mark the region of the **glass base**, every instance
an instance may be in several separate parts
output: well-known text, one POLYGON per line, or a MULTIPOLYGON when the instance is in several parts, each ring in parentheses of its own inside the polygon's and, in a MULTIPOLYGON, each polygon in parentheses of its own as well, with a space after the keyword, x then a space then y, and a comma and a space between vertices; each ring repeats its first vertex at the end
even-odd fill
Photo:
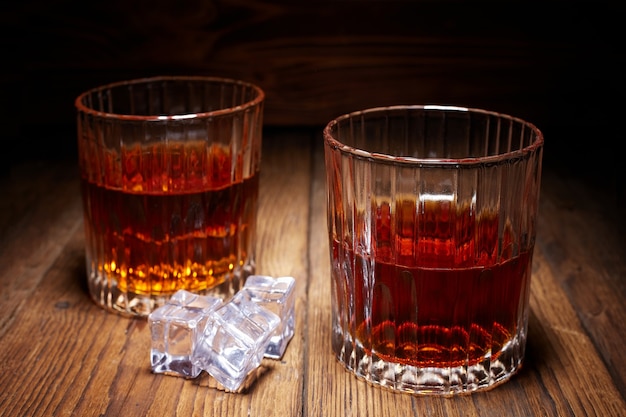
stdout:
POLYGON ((398 392, 404 392, 417 395, 428 395, 451 396, 489 390, 509 380, 521 368, 523 360, 526 340, 526 333, 524 328, 497 353, 491 353, 482 358, 480 362, 470 365, 443 368, 435 367, 421 367, 385 361, 374 352, 370 354, 358 343, 353 343, 350 337, 344 338, 341 332, 333 332, 333 349, 338 360, 345 368, 359 378, 372 384, 398 392))
MULTIPOLYGON (((87 269, 88 288, 91 298, 101 307, 111 312, 130 317, 146 317, 155 309, 165 304, 173 294, 142 294, 121 290, 117 285, 116 279, 105 274, 93 272, 87 269)), ((254 274, 255 268, 252 263, 235 270, 227 275, 222 283, 201 291, 193 291, 198 294, 218 296, 227 301, 240 290, 248 277, 254 274)))

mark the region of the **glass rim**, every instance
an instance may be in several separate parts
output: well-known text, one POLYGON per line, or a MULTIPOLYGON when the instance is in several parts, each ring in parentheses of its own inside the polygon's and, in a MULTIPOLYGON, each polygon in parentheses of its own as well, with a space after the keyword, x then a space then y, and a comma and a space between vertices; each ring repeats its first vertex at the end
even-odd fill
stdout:
POLYGON ((421 105, 399 105, 374 107, 341 115, 330 121, 323 129, 323 135, 325 143, 332 148, 345 154, 349 154, 360 159, 367 159, 373 162, 392 164, 425 165, 437 166, 464 165, 480 165, 488 163, 496 163, 522 157, 537 151, 544 143, 544 137, 542 131, 532 123, 526 121, 520 118, 499 112, 469 107, 427 104, 421 105), (522 148, 512 151, 485 156, 460 158, 447 158, 400 156, 383 153, 371 152, 345 144, 335 138, 332 131, 338 123, 362 115, 387 112, 398 110, 435 110, 443 113, 460 112, 487 115, 511 121, 529 128, 534 133, 534 139, 532 143, 522 148))
POLYGON ((113 82, 105 84, 92 88, 81 93, 77 96, 74 102, 75 107, 79 112, 103 118, 133 121, 174 121, 206 118, 220 116, 242 111, 258 105, 264 101, 265 97, 265 92, 257 85, 247 81, 224 77, 214 76, 172 75, 160 75, 156 76, 137 78, 113 82), (104 91, 108 89, 134 85, 155 83, 163 81, 201 81, 206 82, 221 83, 229 85, 238 85, 251 88, 256 94, 254 98, 242 104, 225 108, 203 112, 198 112, 162 115, 134 115, 101 111, 88 106, 83 101, 88 95, 104 91))

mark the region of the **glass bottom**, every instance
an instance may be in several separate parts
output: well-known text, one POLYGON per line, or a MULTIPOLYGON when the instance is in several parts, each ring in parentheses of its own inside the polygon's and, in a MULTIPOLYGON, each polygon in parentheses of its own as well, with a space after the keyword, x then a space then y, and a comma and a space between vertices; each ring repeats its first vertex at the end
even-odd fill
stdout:
MULTIPOLYGON (((169 300, 173 293, 159 294, 143 294, 123 290, 118 287, 116 277, 109 276, 105 273, 91 271, 87 269, 87 276, 89 293, 94 302, 106 310, 123 316, 134 317, 146 317, 155 309, 163 305, 169 300)), ((251 263, 235 269, 224 276, 223 282, 210 288, 193 292, 202 295, 220 296, 225 302, 241 289, 247 278, 254 274, 255 266, 251 263)))
POLYGON ((489 390, 507 381, 521 369, 524 356, 526 337, 526 331, 524 327, 498 352, 491 352, 484 356, 478 363, 454 367, 421 367, 386 361, 374 352, 368 353, 359 342, 353 343, 352 338, 340 331, 333 331, 333 349, 338 360, 344 367, 358 378, 371 384, 395 391, 419 395, 451 396, 489 390))

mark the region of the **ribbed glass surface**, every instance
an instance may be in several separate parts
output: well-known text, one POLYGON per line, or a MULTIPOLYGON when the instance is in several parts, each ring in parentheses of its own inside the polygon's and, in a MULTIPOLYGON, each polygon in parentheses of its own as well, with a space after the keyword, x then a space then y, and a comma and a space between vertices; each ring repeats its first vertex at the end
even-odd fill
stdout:
POLYGON ((524 358, 532 255, 535 241, 543 143, 542 133, 530 123, 504 115, 480 110, 435 106, 404 106, 366 110, 341 117, 329 124, 324 131, 328 197, 328 222, 330 239, 333 312, 333 350, 341 362, 359 377, 393 389, 422 394, 456 394, 492 387, 514 375, 524 358))
POLYGON ((254 238, 256 223, 264 94, 258 87, 239 81, 205 77, 157 77, 107 85, 84 93, 76 99, 79 154, 84 201, 88 284, 92 297, 105 308, 130 315, 146 315, 180 288, 199 293, 211 292, 230 296, 240 288, 246 276, 254 271, 254 238))

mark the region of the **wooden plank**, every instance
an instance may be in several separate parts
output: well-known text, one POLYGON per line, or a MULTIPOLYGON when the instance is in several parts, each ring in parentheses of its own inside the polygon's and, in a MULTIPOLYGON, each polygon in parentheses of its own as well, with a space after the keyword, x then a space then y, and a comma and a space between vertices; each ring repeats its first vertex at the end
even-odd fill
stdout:
POLYGON ((0 275, 0 316, 5 318, 0 324, 0 336, 6 331, 6 327, 16 318, 19 309, 28 308, 29 300, 40 283, 45 273, 52 265, 75 230, 82 227, 82 207, 78 172, 74 165, 61 162, 51 163, 39 161, 16 165, 9 174, 0 181, 0 193, 3 197, 0 206, 0 275))
MULTIPOLYGON (((289 133, 267 138, 264 149, 271 149, 263 160, 259 217, 258 272, 271 275, 290 275, 296 277, 296 333, 282 360, 264 360, 261 376, 245 393, 235 394, 216 389, 217 383, 208 376, 190 380, 150 373, 150 333, 145 319, 129 319, 105 312, 90 300, 86 292, 84 264, 84 238, 80 218, 67 203, 76 202, 77 196, 67 191, 54 197, 59 200, 50 227, 38 236, 47 255, 30 273, 32 282, 26 288, 28 294, 17 296, 17 289, 11 293, 19 307, 2 302, 3 309, 9 309, 10 319, 3 315, 0 345, 6 356, 0 376, 0 415, 30 415, 133 416, 191 414, 232 416, 265 415, 300 415, 302 408, 302 386, 307 278, 306 257, 310 162, 308 138, 289 133)), ((19 275, 5 274, 3 269, 2 283, 17 285, 19 275)), ((31 227, 45 225, 43 213, 36 212, 40 221, 31 227)), ((4 253, 0 259, 5 265, 12 253, 4 253)), ((75 180, 69 180, 60 190, 76 185, 75 180)), ((23 259, 17 259, 13 268, 23 265, 23 259)), ((24 238, 34 238, 29 232, 24 238)))
POLYGON ((320 128, 266 129, 263 153, 257 256, 258 273, 296 277, 296 333, 281 361, 264 360, 259 379, 243 394, 221 392, 213 379, 205 375, 193 381, 149 372, 149 330, 144 319, 128 319, 103 311, 88 298, 85 282, 82 212, 75 166, 58 163, 35 164, 0 180, 0 194, 10 197, 0 205, 0 349, 4 353, 0 375, 0 416, 80 415, 85 416, 131 416, 196 415, 231 416, 265 415, 314 416, 338 415, 365 416, 427 415, 438 416, 618 416, 626 415, 623 369, 626 365, 623 349, 626 320, 624 306, 624 248, 621 243, 625 225, 619 217, 615 197, 598 183, 548 168, 544 171, 539 230, 533 270, 530 319, 526 359, 523 369, 508 382, 488 392, 452 398, 420 397, 392 392, 360 381, 341 367, 330 350, 330 288, 324 166, 320 128))
POLYGON ((529 356, 527 361, 536 373, 536 384, 527 386, 527 392, 546 390, 550 395, 550 402, 542 402, 554 406, 553 414, 560 416, 598 415, 607 416, 618 416, 626 414, 626 403, 617 388, 609 370, 604 363, 592 340, 586 333, 578 316, 576 307, 571 304, 566 291, 560 285, 561 270, 555 268, 546 260, 542 251, 538 250, 535 256, 531 297, 531 331, 529 335, 529 356))
POLYGON ((84 395, 93 400, 93 404, 82 404, 95 411, 106 405, 107 396, 102 394, 102 387, 108 387, 118 367, 126 339, 125 332, 128 321, 124 322, 117 317, 108 315, 89 300, 84 284, 84 238, 82 229, 70 234, 71 239, 49 269, 41 274, 41 280, 24 303, 24 307, 15 311, 15 319, 10 322, 0 342, 8 360, 3 365, 4 372, 0 376, 0 403, 4 405, 0 415, 55 415, 76 408, 84 395), (88 395, 90 389, 100 392, 92 398, 88 395))
MULTIPOLYGON (((614 384, 615 369, 609 369, 600 357, 592 340, 583 329, 575 311, 583 306, 572 307, 567 293, 560 285, 560 271, 545 257, 544 252, 551 241, 542 242, 536 249, 531 290, 531 312, 526 360, 523 369, 508 382, 488 392, 446 399, 433 397, 414 397, 404 394, 393 394, 360 381, 342 369, 333 356, 327 339, 330 334, 330 293, 328 247, 325 218, 313 218, 311 244, 312 285, 309 295, 311 344, 323 346, 318 355, 309 357, 309 379, 306 404, 310 406, 307 415, 322 415, 329 410, 338 415, 367 415, 372 412, 376 415, 393 415, 406 414, 409 409, 416 414, 456 416, 500 416, 555 415, 564 416, 595 415, 618 416, 626 412, 624 399, 614 384), (324 375, 335 374, 336 379, 323 383, 324 375)), ((317 148, 315 183, 312 201, 314 213, 326 210, 322 152, 317 148)), ((560 212, 542 212, 543 223, 560 216, 560 212)), ((580 235, 569 237, 580 243, 580 235)), ((610 338, 614 333, 609 332, 606 337, 610 338)), ((616 313, 624 311, 616 308, 616 313)))
POLYGON ((616 334, 626 334, 626 312, 623 307, 626 296, 624 281, 626 270, 623 261, 626 257, 626 248, 623 244, 623 237, 626 232, 626 223, 617 203, 615 194, 611 192, 610 184, 590 185, 580 178, 555 175, 551 170, 544 174, 540 211, 544 220, 539 226, 542 238, 539 242, 540 248, 570 303, 574 306, 585 333, 598 351, 621 394, 622 398, 626 398, 626 377, 622 370, 626 368, 626 353, 623 348, 623 342, 613 336, 616 334))

